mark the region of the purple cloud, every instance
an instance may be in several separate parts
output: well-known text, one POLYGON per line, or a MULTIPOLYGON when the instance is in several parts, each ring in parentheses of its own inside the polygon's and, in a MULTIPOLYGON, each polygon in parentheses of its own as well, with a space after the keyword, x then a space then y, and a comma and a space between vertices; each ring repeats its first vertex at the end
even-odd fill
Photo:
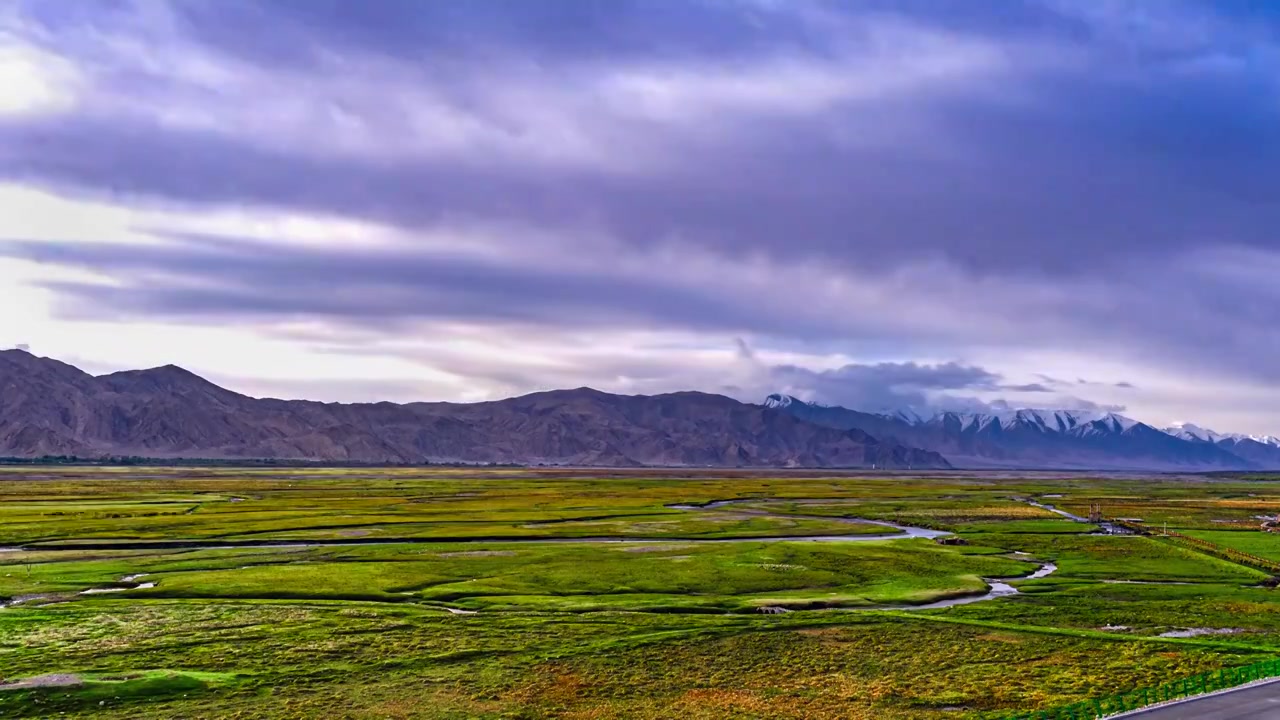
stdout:
MULTIPOLYGON (((1280 178, 1277 17, 1266 9, 1171 3, 1136 13, 1122 5, 1055 2, 719 2, 431 3, 385 0, 358 3, 219 0, 62 5, 23 0, 0 12, 26 90, 0 109, 0 181, 137 208, 206 215, 229 209, 374 222, 396 237, 385 247, 285 243, 163 227, 137 228, 152 244, 4 239, 0 255, 108 276, 110 284, 65 278, 45 283, 65 313, 105 320, 210 323, 304 319, 343 327, 451 322, 597 332, 655 331, 750 337, 755 350, 968 358, 974 353, 1071 352, 1191 374, 1275 384, 1280 335, 1273 322, 1280 208, 1266 195, 1280 178)), ((901 385, 915 389, 1054 394, 1071 384, 1048 376, 1021 383, 969 364, 941 364, 901 385)), ((924 366, 866 363, 826 372, 779 368, 871 401, 867 387, 924 366)))

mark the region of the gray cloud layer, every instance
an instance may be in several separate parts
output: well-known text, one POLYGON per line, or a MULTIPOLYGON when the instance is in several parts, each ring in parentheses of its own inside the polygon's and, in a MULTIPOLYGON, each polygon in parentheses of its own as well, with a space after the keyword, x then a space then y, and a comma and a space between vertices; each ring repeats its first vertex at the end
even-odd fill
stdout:
MULTIPOLYGON (((78 74, 70 111, 0 117, 0 178, 63 192, 197 211, 230 206, 337 215, 383 223, 398 234, 390 247, 304 246, 156 230, 159 245, 49 243, 9 237, 0 253, 104 274, 114 282, 52 284, 69 312, 113 319, 157 317, 186 322, 320 318, 342 326, 457 321, 575 330, 659 330, 751 336, 759 346, 845 352, 873 346, 900 356, 965 357, 972 349, 1061 350, 1270 385, 1280 379, 1276 363, 1280 206, 1268 199, 1280 175, 1279 20, 1270 11, 1194 3, 924 2, 733 2, 427 3, 387 0, 362 3, 228 2, 52 4, 27 0, 0 19, 29 49, 64 59, 78 74)), ((824 372, 781 366, 776 372, 831 399, 913 402, 935 389, 1053 395, 1069 391, 1059 380, 1013 383, 966 365, 923 366, 873 363, 824 372), (877 396, 874 387, 913 388, 877 396)))

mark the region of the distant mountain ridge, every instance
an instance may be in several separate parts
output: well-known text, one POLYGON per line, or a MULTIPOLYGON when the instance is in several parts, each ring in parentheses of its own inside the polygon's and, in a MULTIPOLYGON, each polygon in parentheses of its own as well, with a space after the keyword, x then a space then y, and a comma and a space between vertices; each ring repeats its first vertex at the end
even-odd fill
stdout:
POLYGON ((1270 446, 1280 447, 1280 438, 1269 435, 1254 435, 1238 433, 1221 433, 1189 423, 1183 423, 1163 429, 1167 433, 1185 439, 1206 442, 1219 442, 1224 440, 1245 441, 1251 441, 1270 446))
POLYGON ((66 364, 18 350, 0 351, 0 455, 21 457, 134 455, 157 458, 277 459, 380 463, 438 462, 626 466, 949 468, 942 455, 880 440, 858 429, 840 430, 812 423, 786 413, 717 395, 689 392, 652 396, 613 395, 585 388, 547 392, 485 403, 345 404, 251 398, 218 386, 175 365, 95 376, 66 364))
POLYGON ((1212 445, 1243 459, 1256 466, 1267 469, 1280 468, 1280 438, 1268 435, 1260 436, 1235 433, 1225 434, 1187 423, 1164 429, 1165 432, 1190 442, 1212 445))
POLYGON ((759 406, 710 393, 680 392, 650 396, 615 395, 586 388, 543 392, 497 401, 465 404, 440 402, 347 404, 249 397, 221 387, 176 365, 94 376, 59 361, 12 349, 0 352, 0 457, 71 455, 86 458, 127 455, 161 458, 298 460, 368 463, 480 463, 612 466, 826 467, 895 469, 1010 468, 1185 471, 1280 468, 1280 439, 1221 434, 1190 424, 1162 430, 1115 413, 1056 410, 1016 410, 994 413, 940 413, 927 416, 908 410, 866 412, 805 402, 786 395, 771 395, 759 406))
POLYGON ((1116 413, 1026 409, 992 413, 943 412, 925 417, 912 411, 866 412, 808 402, 777 393, 766 398, 765 404, 816 423, 842 429, 860 429, 877 437, 941 453, 956 466, 978 468, 1023 467, 1079 469, 1215 470, 1280 468, 1280 440, 1220 435, 1191 425, 1165 431, 1116 413))

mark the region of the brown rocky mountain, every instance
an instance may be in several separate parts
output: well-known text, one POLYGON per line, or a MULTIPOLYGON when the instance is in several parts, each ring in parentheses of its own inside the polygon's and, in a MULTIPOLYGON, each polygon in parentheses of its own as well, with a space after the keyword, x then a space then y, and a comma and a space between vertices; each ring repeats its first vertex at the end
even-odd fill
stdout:
POLYGON ((12 350, 0 352, 0 455, 22 457, 49 455, 283 459, 381 463, 453 462, 625 466, 756 466, 946 468, 948 462, 939 454, 877 440, 861 430, 840 430, 812 423, 788 413, 711 394, 684 392, 653 396, 618 396, 585 388, 538 393, 500 401, 477 403, 345 404, 253 398, 232 392, 174 366, 93 376, 58 361, 12 350))

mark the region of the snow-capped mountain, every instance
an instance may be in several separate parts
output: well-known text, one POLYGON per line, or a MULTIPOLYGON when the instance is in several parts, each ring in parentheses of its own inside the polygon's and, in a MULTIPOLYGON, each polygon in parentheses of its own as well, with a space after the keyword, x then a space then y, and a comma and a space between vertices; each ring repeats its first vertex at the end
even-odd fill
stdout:
POLYGON ((977 413, 971 414, 941 413, 925 421, 913 424, 917 428, 937 428, 957 430, 961 436, 970 436, 993 443, 999 438, 1007 445, 1016 443, 1041 445, 1052 439, 1099 440, 1130 435, 1151 437, 1153 433, 1165 434, 1131 418, 1111 412, 1088 412, 1064 410, 1022 409, 991 414, 977 413))
POLYGON ((789 395, 775 393, 768 396, 763 404, 765 407, 774 408, 786 408, 793 402, 802 402, 789 395))
POLYGON ((1166 433, 1188 440, 1217 443, 1223 441, 1250 441, 1269 446, 1280 448, 1280 438, 1269 435, 1257 435, 1237 433, 1221 433, 1189 423, 1180 423, 1164 429, 1166 433))
POLYGON ((1020 427, 1035 428, 1043 432, 1072 433, 1122 432, 1131 429, 1138 421, 1117 414, 1104 412, 1084 412, 1060 410, 1020 409, 990 414, 981 413, 965 414, 941 413, 928 421, 918 420, 917 424, 934 421, 945 416, 954 415, 960 418, 962 431, 983 430, 996 424, 1004 431, 1020 427))
POLYGON ((1131 431, 1140 426, 1144 428, 1150 427, 1133 419, 1113 413, 1107 413, 1101 417, 1087 420, 1071 430, 1071 432, 1082 437, 1093 435, 1112 434, 1121 434, 1131 431))
POLYGON ((1186 440, 1198 442, 1211 442, 1215 443, 1223 439, 1228 439, 1229 436, 1189 423, 1180 423, 1164 429, 1165 432, 1175 437, 1186 440))
POLYGON ((1023 409, 992 413, 967 413, 945 412, 923 414, 913 409, 906 408, 871 411, 852 411, 844 408, 805 401, 790 395, 775 393, 766 398, 764 405, 771 408, 803 407, 810 411, 820 409, 854 413, 917 426, 958 423, 961 432, 982 431, 997 427, 1006 430, 1022 427, 1037 428, 1045 432, 1065 433, 1075 431, 1079 433, 1122 432, 1139 423, 1135 420, 1114 413, 1059 410, 1023 409))
POLYGON ((1231 453, 1262 468, 1280 468, 1280 439, 1267 435, 1251 435, 1235 433, 1220 433, 1188 423, 1182 423, 1165 429, 1166 433, 1188 441, 1212 445, 1231 453))
POLYGON ((1230 445, 1221 445, 1219 440, 1208 440, 1210 431, 1190 425, 1180 426, 1176 434, 1115 413, 1041 409, 1023 409, 989 413, 943 412, 926 416, 911 411, 865 412, 834 406, 824 406, 781 395, 770 397, 766 404, 810 421, 843 429, 860 429, 874 437, 940 452, 957 466, 1172 470, 1240 469, 1280 466, 1280 444, 1271 447, 1255 441, 1232 440, 1230 445), (1245 445, 1249 453, 1235 452, 1234 448, 1245 445), (1274 447, 1276 459, 1272 462, 1267 454, 1274 447))
POLYGON ((894 419, 909 423, 917 423, 922 422, 926 419, 925 416, 910 408, 902 408, 898 409, 884 410, 876 413, 894 419))

